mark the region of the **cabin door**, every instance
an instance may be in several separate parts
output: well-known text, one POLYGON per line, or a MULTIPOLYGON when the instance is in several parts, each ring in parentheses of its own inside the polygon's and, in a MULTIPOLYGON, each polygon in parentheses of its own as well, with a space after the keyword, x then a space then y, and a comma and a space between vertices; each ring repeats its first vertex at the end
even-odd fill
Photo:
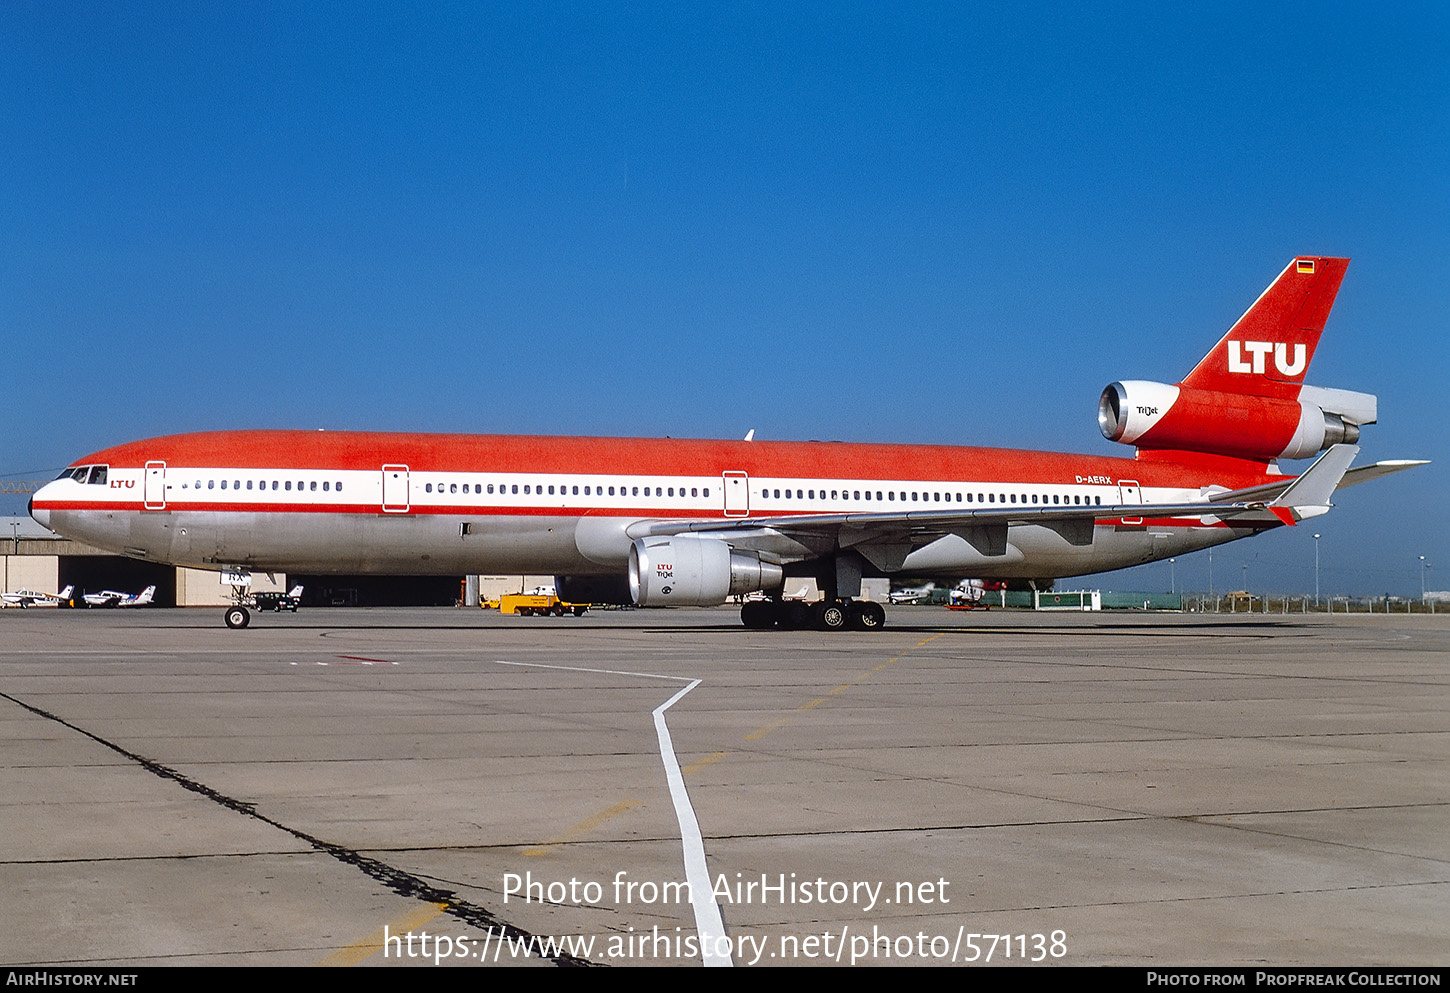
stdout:
POLYGON ((162 461, 148 461, 145 466, 145 475, 143 485, 143 505, 145 509, 152 510, 166 509, 165 480, 166 463, 162 461))
POLYGON ((722 477, 724 496, 724 517, 745 517, 749 515, 749 478, 747 472, 723 472, 722 477))
POLYGON ((382 511, 388 513, 398 513, 407 512, 410 508, 409 469, 407 465, 394 465, 382 466, 382 511))

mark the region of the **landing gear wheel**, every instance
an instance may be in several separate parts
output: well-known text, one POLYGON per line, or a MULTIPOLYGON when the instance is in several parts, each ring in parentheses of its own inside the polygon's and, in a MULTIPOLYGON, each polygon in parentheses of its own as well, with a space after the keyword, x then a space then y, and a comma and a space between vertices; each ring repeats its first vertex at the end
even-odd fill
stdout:
POLYGON ((851 626, 858 630, 879 630, 884 626, 885 618, 885 611, 878 603, 867 601, 856 601, 850 605, 850 618, 851 626))
POLYGON ((775 625, 777 614, 776 605, 770 602, 760 601, 753 601, 742 604, 741 613, 742 623, 746 628, 756 630, 768 629, 775 625))
POLYGON ((828 600, 816 604, 812 612, 812 620, 816 628, 823 631, 839 631, 845 629, 848 623, 848 611, 845 604, 839 601, 832 601, 828 600))
POLYGON ((239 606, 227 608, 224 618, 227 627, 234 629, 242 629, 248 626, 250 619, 249 611, 245 607, 239 606))
POLYGON ((798 630, 812 627, 812 605, 799 600, 781 601, 776 616, 776 624, 780 630, 798 630))

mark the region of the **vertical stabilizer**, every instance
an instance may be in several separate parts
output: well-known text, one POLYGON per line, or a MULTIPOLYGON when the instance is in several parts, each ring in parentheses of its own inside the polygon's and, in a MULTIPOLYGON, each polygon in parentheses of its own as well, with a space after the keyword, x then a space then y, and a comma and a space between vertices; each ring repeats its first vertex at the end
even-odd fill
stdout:
POLYGON ((1294 259, 1269 287, 1179 385, 1187 388, 1290 400, 1296 399, 1348 265, 1349 259, 1305 256, 1294 259))

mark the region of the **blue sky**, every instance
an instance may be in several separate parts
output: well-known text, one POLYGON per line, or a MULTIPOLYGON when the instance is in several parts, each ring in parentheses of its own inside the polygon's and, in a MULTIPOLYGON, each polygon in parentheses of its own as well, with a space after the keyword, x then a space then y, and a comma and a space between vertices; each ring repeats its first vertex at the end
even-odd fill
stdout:
MULTIPOLYGON (((1382 423, 1365 430, 1362 459, 1431 458, 1438 464, 1341 493, 1337 510, 1317 523, 1326 591, 1418 593, 1420 554, 1434 563, 1428 586, 1447 589, 1446 313, 1450 313, 1450 8, 1435 3, 1329 4, 561 4, 7 4, 0 11, 0 307, 12 425, 0 450, 0 476, 32 477, 113 442, 187 430, 258 426, 647 435, 942 442, 1128 454, 1097 434, 1096 397, 1115 378, 1178 380, 1296 253, 1354 258, 1309 381, 1379 394, 1382 423)), ((1216 551, 1215 586, 1246 563, 1255 589, 1312 589, 1313 538, 1305 526, 1216 551)), ((1103 585, 1166 587, 1166 563, 1103 585)), ((1202 555, 1176 564, 1179 585, 1207 586, 1202 555)))

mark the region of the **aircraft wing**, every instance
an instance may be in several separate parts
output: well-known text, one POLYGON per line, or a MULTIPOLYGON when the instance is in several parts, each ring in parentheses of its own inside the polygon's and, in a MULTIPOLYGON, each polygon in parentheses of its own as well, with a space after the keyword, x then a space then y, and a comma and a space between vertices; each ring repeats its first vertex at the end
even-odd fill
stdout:
POLYGON ((1057 532, 1072 545, 1091 544, 1094 524, 1100 520, 1158 518, 1237 519, 1289 524, 1328 511, 1328 496, 1341 481, 1358 447, 1336 444, 1302 474, 1270 486, 1217 494, 1196 502, 1037 507, 1033 506, 755 517, 704 521, 658 521, 630 531, 634 537, 693 533, 716 535, 739 547, 796 557, 799 553, 824 554, 839 548, 854 548, 884 572, 896 571, 909 553, 949 534, 958 535, 984 555, 1000 555, 1006 552, 1008 528, 1036 524, 1057 532))
POLYGON ((1072 545, 1091 544, 1095 520, 1151 517, 1230 517, 1267 511, 1267 504, 1222 504, 1201 502, 1178 504, 1138 504, 1067 507, 1027 507, 963 510, 798 515, 706 521, 657 521, 630 532, 637 537, 691 533, 717 535, 733 545, 794 558, 806 554, 824 554, 839 548, 854 548, 884 572, 898 571, 908 554, 949 534, 956 534, 986 556, 1006 553, 1008 528, 1014 525, 1038 524, 1058 532, 1072 545))

